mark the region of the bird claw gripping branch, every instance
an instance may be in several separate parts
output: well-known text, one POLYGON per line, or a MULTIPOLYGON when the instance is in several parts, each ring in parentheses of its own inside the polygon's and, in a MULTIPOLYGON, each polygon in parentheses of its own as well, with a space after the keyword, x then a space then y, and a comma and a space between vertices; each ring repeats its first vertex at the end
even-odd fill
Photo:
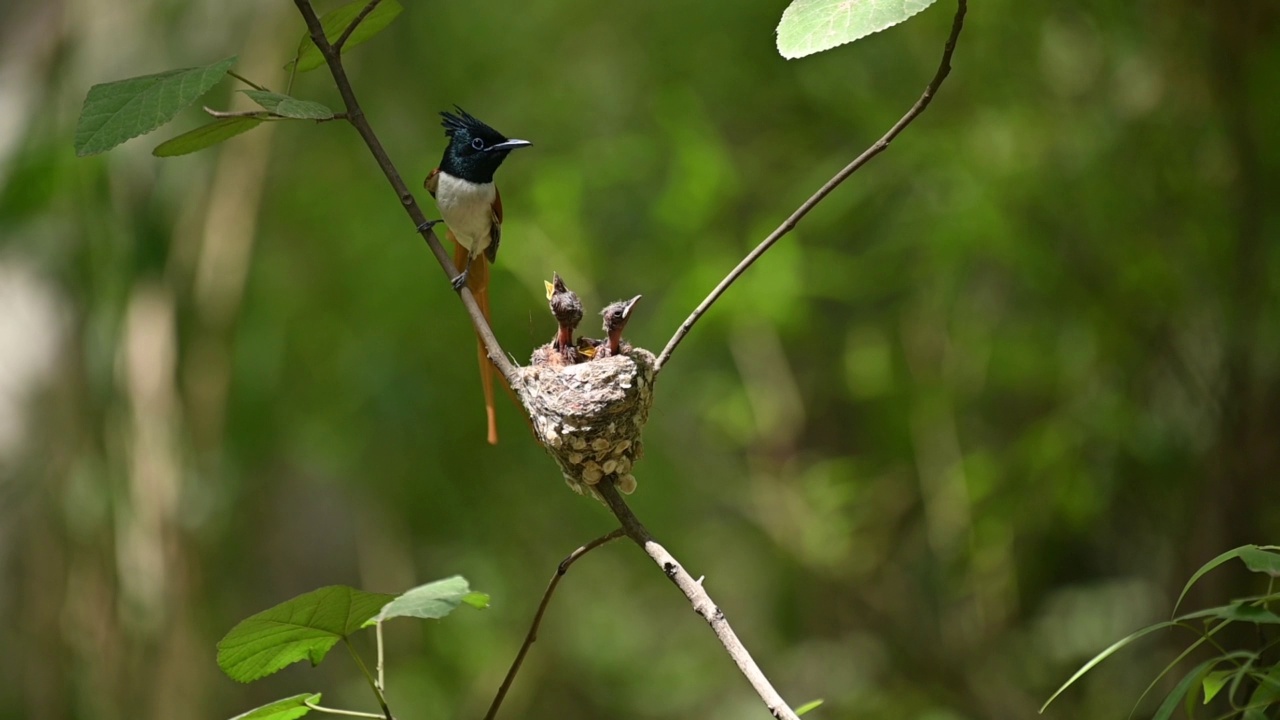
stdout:
POLYGON ((652 405, 656 358, 647 350, 632 346, 621 339, 621 333, 638 298, 609 305, 604 313, 607 337, 601 340, 573 339, 573 332, 582 317, 581 303, 556 274, 552 283, 547 283, 548 301, 560 327, 552 341, 534 350, 530 367, 517 369, 520 380, 517 390, 530 415, 537 437, 559 465, 568 485, 575 491, 601 499, 595 487, 602 482, 615 482, 620 491, 629 494, 636 489, 636 479, 630 470, 643 454, 641 434, 652 405))

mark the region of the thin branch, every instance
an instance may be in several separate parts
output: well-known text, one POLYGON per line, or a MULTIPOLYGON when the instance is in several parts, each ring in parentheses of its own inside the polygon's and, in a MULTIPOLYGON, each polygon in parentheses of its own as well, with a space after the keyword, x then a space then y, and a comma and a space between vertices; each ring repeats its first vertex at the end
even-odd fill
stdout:
POLYGON ((319 712, 347 716, 367 718, 372 718, 376 720, 384 720, 383 715, 358 711, 352 711, 326 707, 309 701, 304 701, 305 706, 319 712))
POLYGON ((377 664, 376 668, 377 676, 377 684, 379 689, 385 692, 384 657, 384 647, 382 622, 380 621, 375 624, 376 645, 377 653, 377 664))
POLYGON ((355 662, 365 677, 379 704, 384 716, 385 720, 395 720, 389 708, 382 690, 378 682, 370 672, 361 657, 356 651, 348 639, 344 637, 343 641, 355 662))
POLYGON ((967 0, 958 0, 950 34, 946 42, 939 68, 921 96, 905 115, 892 126, 887 133, 835 175, 801 205, 774 231, 753 250, 724 278, 679 327, 657 359, 656 370, 660 371, 676 348, 697 321, 740 276, 775 243, 794 229, 802 219, 837 187, 875 156, 884 151, 900 132, 928 107, 935 94, 951 70, 951 60, 967 9, 967 0))
POLYGON ((618 518, 626 535, 642 548, 689 600, 695 612, 707 622, 741 672, 757 693, 776 720, 799 720, 797 716, 771 684, 737 636, 723 613, 703 587, 701 579, 695 580, 673 556, 654 539, 626 504, 613 482, 600 482, 596 488, 613 514, 618 518))
MULTIPOLYGON (((347 119, 360 134, 416 227, 420 227, 426 222, 426 218, 375 134, 357 100, 337 50, 325 38, 323 27, 309 0, 294 0, 308 28, 310 36, 321 52, 329 67, 346 108, 347 119)), ((486 350, 487 356, 507 380, 509 385, 516 385, 515 366, 509 361, 469 289, 464 286, 458 294, 486 350)), ((432 230, 428 228, 420 233, 448 278, 452 279, 456 273, 450 256, 432 230)))
POLYGON ((592 550, 624 535, 624 530, 620 527, 607 534, 593 540, 575 550, 561 562, 548 584, 525 639, 515 659, 489 708, 484 720, 492 720, 496 717, 498 710, 523 662, 528 651, 537 638, 537 632, 546 609, 560 579, 567 571, 569 567, 581 557, 592 550))
POLYGON ((287 116, 264 110, 220 111, 204 105, 203 110, 209 115, 215 118, 253 117, 265 120, 296 120, 313 119, 317 124, 337 120, 346 120, 348 115, 344 112, 334 113, 330 118, 300 118, 287 116))
POLYGON ((268 92, 270 91, 265 87, 256 83, 233 71, 228 70, 227 74, 259 91, 268 92))
POLYGON ((351 35, 357 27, 377 6, 381 0, 370 0, 332 45, 335 52, 339 53, 351 35))
POLYGON ((205 105, 203 109, 207 114, 215 118, 224 118, 253 117, 266 120, 275 117, 282 117, 261 109, 257 110, 229 111, 223 111, 215 110, 205 105))

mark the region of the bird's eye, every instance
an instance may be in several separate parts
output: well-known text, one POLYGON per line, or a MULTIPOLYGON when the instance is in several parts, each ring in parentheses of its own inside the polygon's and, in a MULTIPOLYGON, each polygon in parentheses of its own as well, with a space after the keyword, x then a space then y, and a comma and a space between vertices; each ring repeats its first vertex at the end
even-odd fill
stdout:
POLYGON ((484 141, 480 138, 474 138, 471 143, 471 147, 476 150, 482 150, 484 147, 484 141))

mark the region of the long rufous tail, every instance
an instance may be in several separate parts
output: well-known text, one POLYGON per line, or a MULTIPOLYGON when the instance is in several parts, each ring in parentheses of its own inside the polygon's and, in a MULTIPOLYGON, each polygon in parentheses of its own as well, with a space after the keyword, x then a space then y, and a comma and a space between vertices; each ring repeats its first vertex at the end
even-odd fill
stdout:
MULTIPOLYGON (((483 343, 477 335, 477 348, 479 367, 486 410, 488 434, 487 439, 490 444, 497 444, 498 440, 496 421, 496 409, 493 390, 493 368, 488 358, 483 343)), ((486 320, 490 322, 490 312, 488 295, 489 275, 489 263, 486 257, 481 256, 471 265, 467 285, 486 320)), ((467 267, 468 250, 454 240, 454 267, 460 272, 467 267)), ((448 232, 449 238, 454 239, 452 232, 448 232)))

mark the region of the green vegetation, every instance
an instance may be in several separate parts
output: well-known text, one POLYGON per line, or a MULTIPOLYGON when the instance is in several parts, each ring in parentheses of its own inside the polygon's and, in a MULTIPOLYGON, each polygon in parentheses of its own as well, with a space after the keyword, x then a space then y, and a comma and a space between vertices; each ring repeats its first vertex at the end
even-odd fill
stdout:
MULTIPOLYGON (((1277 685, 1275 546, 1280 535, 1280 24, 1266 0, 1153 6, 1087 1, 1053 6, 995 0, 972 7, 953 73, 931 109, 772 250, 698 324, 657 383, 638 492, 628 500, 693 575, 703 581, 783 696, 810 718, 1275 717, 1277 685)), ((598 504, 565 491, 559 475, 508 403, 500 406, 501 445, 485 445, 473 333, 447 282, 340 111, 342 104, 291 3, 159 1, 74 11, 28 0, 8 4, 0 30, 0 718, 296 718, 324 706, 374 712, 382 699, 402 717, 481 717, 519 645, 550 573, 575 548, 616 524, 598 504), (442 623, 380 623, 490 603, 457 576, 397 596, 424 579, 461 573, 492 594, 492 606, 442 623), (341 641, 351 656, 316 665, 341 641), (129 140, 164 127, 168 140, 129 140)), ((542 282, 558 270, 591 308, 643 292, 629 341, 655 350, 742 255, 899 118, 933 75, 954 5, 797 1, 784 7, 716 0, 707 3, 410 3, 383 0, 347 38, 348 68, 367 115, 414 189, 445 144, 435 112, 459 104, 536 145, 503 172, 503 255, 493 271, 494 332, 519 362, 552 334, 542 282)), ((633 546, 596 549, 566 576, 500 717, 754 718, 759 702, 702 623, 633 546)), ((322 5, 326 35, 336 41, 364 5, 322 5)))

